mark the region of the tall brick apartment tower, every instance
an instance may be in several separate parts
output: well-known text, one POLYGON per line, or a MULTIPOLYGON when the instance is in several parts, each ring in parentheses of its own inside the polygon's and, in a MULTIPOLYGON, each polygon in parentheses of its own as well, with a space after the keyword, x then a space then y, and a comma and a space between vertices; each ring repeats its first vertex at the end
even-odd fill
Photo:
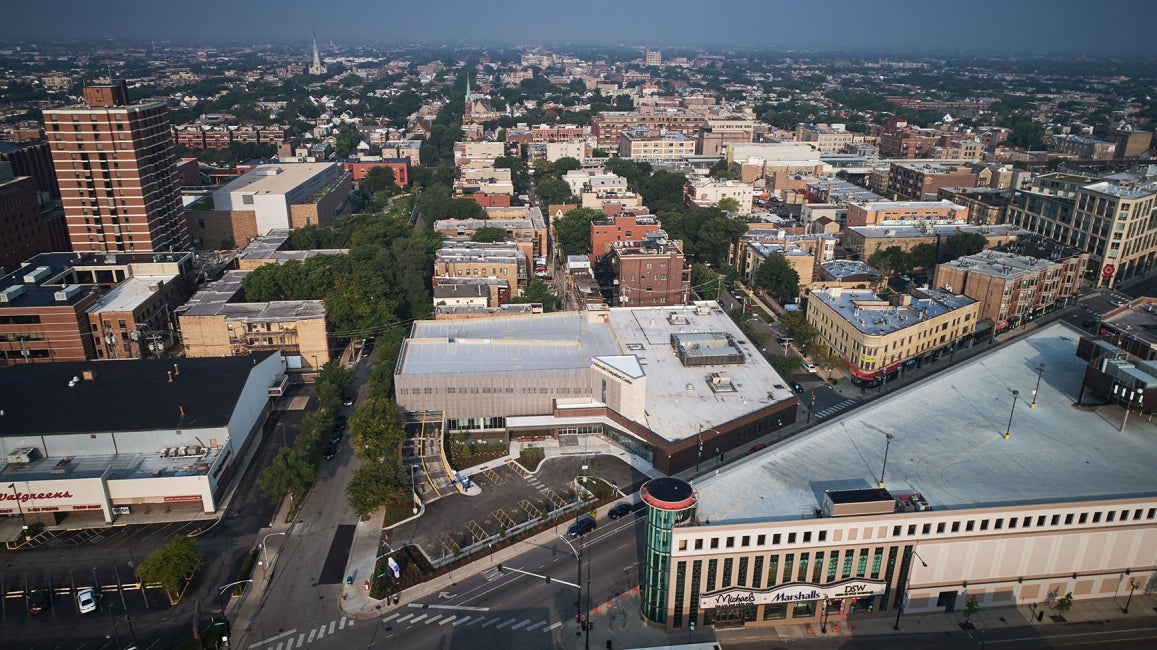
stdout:
POLYGON ((190 243, 179 190, 179 182, 167 106, 162 103, 129 104, 126 84, 122 81, 111 85, 84 88, 84 106, 43 111, 72 248, 76 252, 148 252, 187 249, 190 243))

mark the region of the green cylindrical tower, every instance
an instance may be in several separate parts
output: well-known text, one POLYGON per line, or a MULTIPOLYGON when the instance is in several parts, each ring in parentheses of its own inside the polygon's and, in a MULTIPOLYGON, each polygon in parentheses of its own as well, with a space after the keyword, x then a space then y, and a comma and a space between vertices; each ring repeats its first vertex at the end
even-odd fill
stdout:
POLYGON ((642 592, 642 613, 650 621, 661 624, 666 622, 671 560, 671 547, 674 527, 693 520, 697 496, 691 484, 677 478, 665 477, 648 481, 641 489, 642 499, 647 506, 646 544, 644 582, 642 592))

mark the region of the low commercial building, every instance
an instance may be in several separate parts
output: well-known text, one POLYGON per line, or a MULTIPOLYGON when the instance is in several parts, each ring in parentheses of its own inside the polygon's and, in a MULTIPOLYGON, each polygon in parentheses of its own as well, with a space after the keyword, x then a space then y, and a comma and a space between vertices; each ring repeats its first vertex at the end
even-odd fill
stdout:
POLYGON ((1080 288, 1080 278, 1088 260, 1088 253, 1080 253, 1061 259, 1050 259, 1002 251, 990 250, 936 265, 933 286, 966 295, 976 300, 979 306, 979 318, 991 321, 996 332, 1012 328, 1068 304, 1080 288))
POLYGON ((841 151, 846 146, 854 141, 856 137, 854 133, 847 131, 845 124, 812 124, 798 123, 795 130, 795 141, 808 143, 818 151, 824 153, 833 153, 841 151))
MULTIPOLYGON (((258 165, 238 178, 213 191, 211 211, 227 213, 237 211, 240 219, 252 218, 254 236, 264 234, 274 229, 290 229, 313 225, 326 225, 348 208, 348 197, 352 190, 351 175, 341 164, 327 163, 283 163, 258 165), (251 217, 243 213, 253 212, 251 217)), ((197 219, 218 219, 216 215, 199 215, 195 213, 185 216, 191 221, 190 230, 195 235, 207 226, 192 227, 197 219)))
POLYGON ((641 587, 642 614, 671 633, 710 627, 812 625, 817 633, 871 619, 893 620, 904 631, 916 629, 904 614, 962 612, 970 601, 1013 625, 1025 624, 1069 593, 1077 606, 1092 600, 1122 599, 1134 588, 1140 593, 1155 578, 1152 550, 1157 543, 1156 424, 1133 417, 1121 431, 1122 405, 1076 408, 1086 364, 1076 357, 1080 333, 1066 323, 1055 323, 734 465, 689 483, 663 478, 644 485, 642 497, 647 506, 645 565, 641 587))
POLYGON ((667 307, 609 308, 594 305, 581 312, 560 312, 498 318, 416 322, 400 351, 394 379, 396 401, 404 411, 440 415, 444 432, 494 438, 551 435, 579 444, 578 436, 600 436, 666 473, 678 472, 715 458, 734 454, 733 450, 795 421, 798 401, 794 392, 714 301, 667 307))
POLYGON ((520 291, 528 281, 530 272, 530 261, 515 242, 497 242, 491 243, 445 240, 442 248, 436 252, 433 275, 435 284, 439 283, 439 278, 492 278, 510 282, 514 291, 520 291))
POLYGON ((0 496, 3 538, 15 539, 22 526, 61 524, 66 516, 72 527, 97 526, 149 512, 167 512, 173 520, 190 519, 220 511, 222 497, 238 473, 247 452, 262 441, 262 426, 271 408, 270 396, 283 389, 286 365, 280 353, 268 353, 252 359, 164 359, 23 365, 0 372, 0 389, 6 396, 0 443, 0 480, 9 487, 0 496), (133 408, 117 408, 130 396, 133 408))
POLYGON ((515 207, 491 207, 485 208, 487 219, 442 219, 434 222, 433 230, 444 238, 452 240, 470 240, 479 228, 496 228, 506 232, 506 241, 515 242, 521 252, 531 259, 547 255, 548 247, 548 229, 540 207, 515 207))
POLYGON ((253 270, 267 264, 280 264, 291 261, 303 262, 308 259, 321 255, 344 255, 349 253, 348 249, 325 249, 289 250, 290 238, 293 231, 286 229, 275 229, 262 236, 256 237, 236 256, 235 263, 238 270, 247 271, 253 270))
POLYGON ((319 300, 252 302, 237 302, 243 290, 242 280, 249 271, 227 271, 221 279, 203 286, 184 306, 177 310, 178 322, 186 356, 192 358, 260 355, 274 350, 284 354, 289 368, 315 370, 330 360, 329 330, 323 302, 319 300))
POLYGON ((1011 191, 985 187, 987 188, 941 188, 938 193, 938 198, 966 208, 968 213, 965 219, 969 224, 980 225, 994 225, 1006 222, 1006 211, 1011 198, 1011 191))
POLYGON ((807 308, 807 320, 817 331, 818 340, 842 359, 855 377, 868 380, 895 373, 906 367, 917 367, 951 351, 971 339, 978 321, 979 305, 975 300, 966 296, 938 290, 923 290, 919 296, 897 295, 885 300, 871 291, 831 288, 811 292, 807 308))

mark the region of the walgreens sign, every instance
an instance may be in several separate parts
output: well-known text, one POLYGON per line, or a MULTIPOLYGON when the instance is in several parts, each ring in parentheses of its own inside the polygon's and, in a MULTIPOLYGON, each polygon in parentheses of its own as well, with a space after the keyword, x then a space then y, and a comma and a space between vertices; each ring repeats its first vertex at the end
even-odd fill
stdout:
POLYGON ((15 501, 19 500, 22 504, 31 501, 46 501, 72 499, 73 495, 68 491, 60 492, 17 493, 0 492, 0 502, 15 501))

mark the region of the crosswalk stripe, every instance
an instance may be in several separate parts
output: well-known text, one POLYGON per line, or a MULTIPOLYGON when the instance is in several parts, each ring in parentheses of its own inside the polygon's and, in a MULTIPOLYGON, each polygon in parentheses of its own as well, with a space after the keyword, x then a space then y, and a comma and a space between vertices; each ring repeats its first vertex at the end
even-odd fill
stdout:
POLYGON ((399 618, 398 618, 396 622, 400 624, 415 615, 413 614, 407 614, 399 618))
POLYGON ((511 630, 517 630, 527 625, 531 622, 528 618, 515 625, 511 627, 511 630))
POLYGON ((483 628, 489 627, 489 626, 498 622, 498 618, 488 622, 482 625, 483 628))
POLYGON ((340 630, 344 630, 346 623, 347 619, 344 617, 342 617, 339 622, 338 629, 340 630))
POLYGON ((562 622, 560 621, 559 621, 544 629, 544 632, 550 632, 562 626, 562 622))
POLYGON ((305 639, 305 633, 300 633, 297 639, 297 646, 300 647, 304 645, 305 639))
POLYGON ((455 620, 456 616, 452 615, 451 615, 439 623, 439 625, 444 625, 448 623, 450 623, 455 620))
POLYGON ((487 619, 484 618, 486 617, 479 617, 477 618, 476 618, 468 624, 468 626, 473 625, 487 619))
POLYGON ((546 621, 540 621, 538 622, 533 624, 526 628, 526 631, 531 631, 537 628, 538 627, 546 625, 546 621))
POLYGON ((335 630, 336 622, 337 621, 331 621, 329 625, 329 634, 333 634, 335 630))
POLYGON ((325 636, 326 632, 326 626, 327 625, 323 624, 318 628, 318 637, 319 639, 325 636))
POLYGON ((512 623, 514 623, 517 619, 512 618, 504 622, 496 627, 496 629, 500 629, 509 625, 512 623))
POLYGON ((430 618, 426 621, 426 625, 434 622, 442 618, 444 616, 440 615, 435 615, 430 618))
POLYGON ((469 616, 465 616, 465 617, 457 619, 453 624, 455 626, 465 623, 468 621, 473 619, 475 617, 469 616))
POLYGON ((279 642, 276 647, 275 650, 283 650, 284 642, 279 642))
POLYGON ((416 623, 426 618, 429 615, 423 614, 414 618, 409 622, 414 623, 416 623))
POLYGON ((311 629, 308 636, 307 643, 312 643, 312 641, 316 639, 317 630, 311 629))
POLYGON ((398 613, 394 613, 381 619, 381 623, 385 623, 393 619, 398 617, 399 615, 398 613))

